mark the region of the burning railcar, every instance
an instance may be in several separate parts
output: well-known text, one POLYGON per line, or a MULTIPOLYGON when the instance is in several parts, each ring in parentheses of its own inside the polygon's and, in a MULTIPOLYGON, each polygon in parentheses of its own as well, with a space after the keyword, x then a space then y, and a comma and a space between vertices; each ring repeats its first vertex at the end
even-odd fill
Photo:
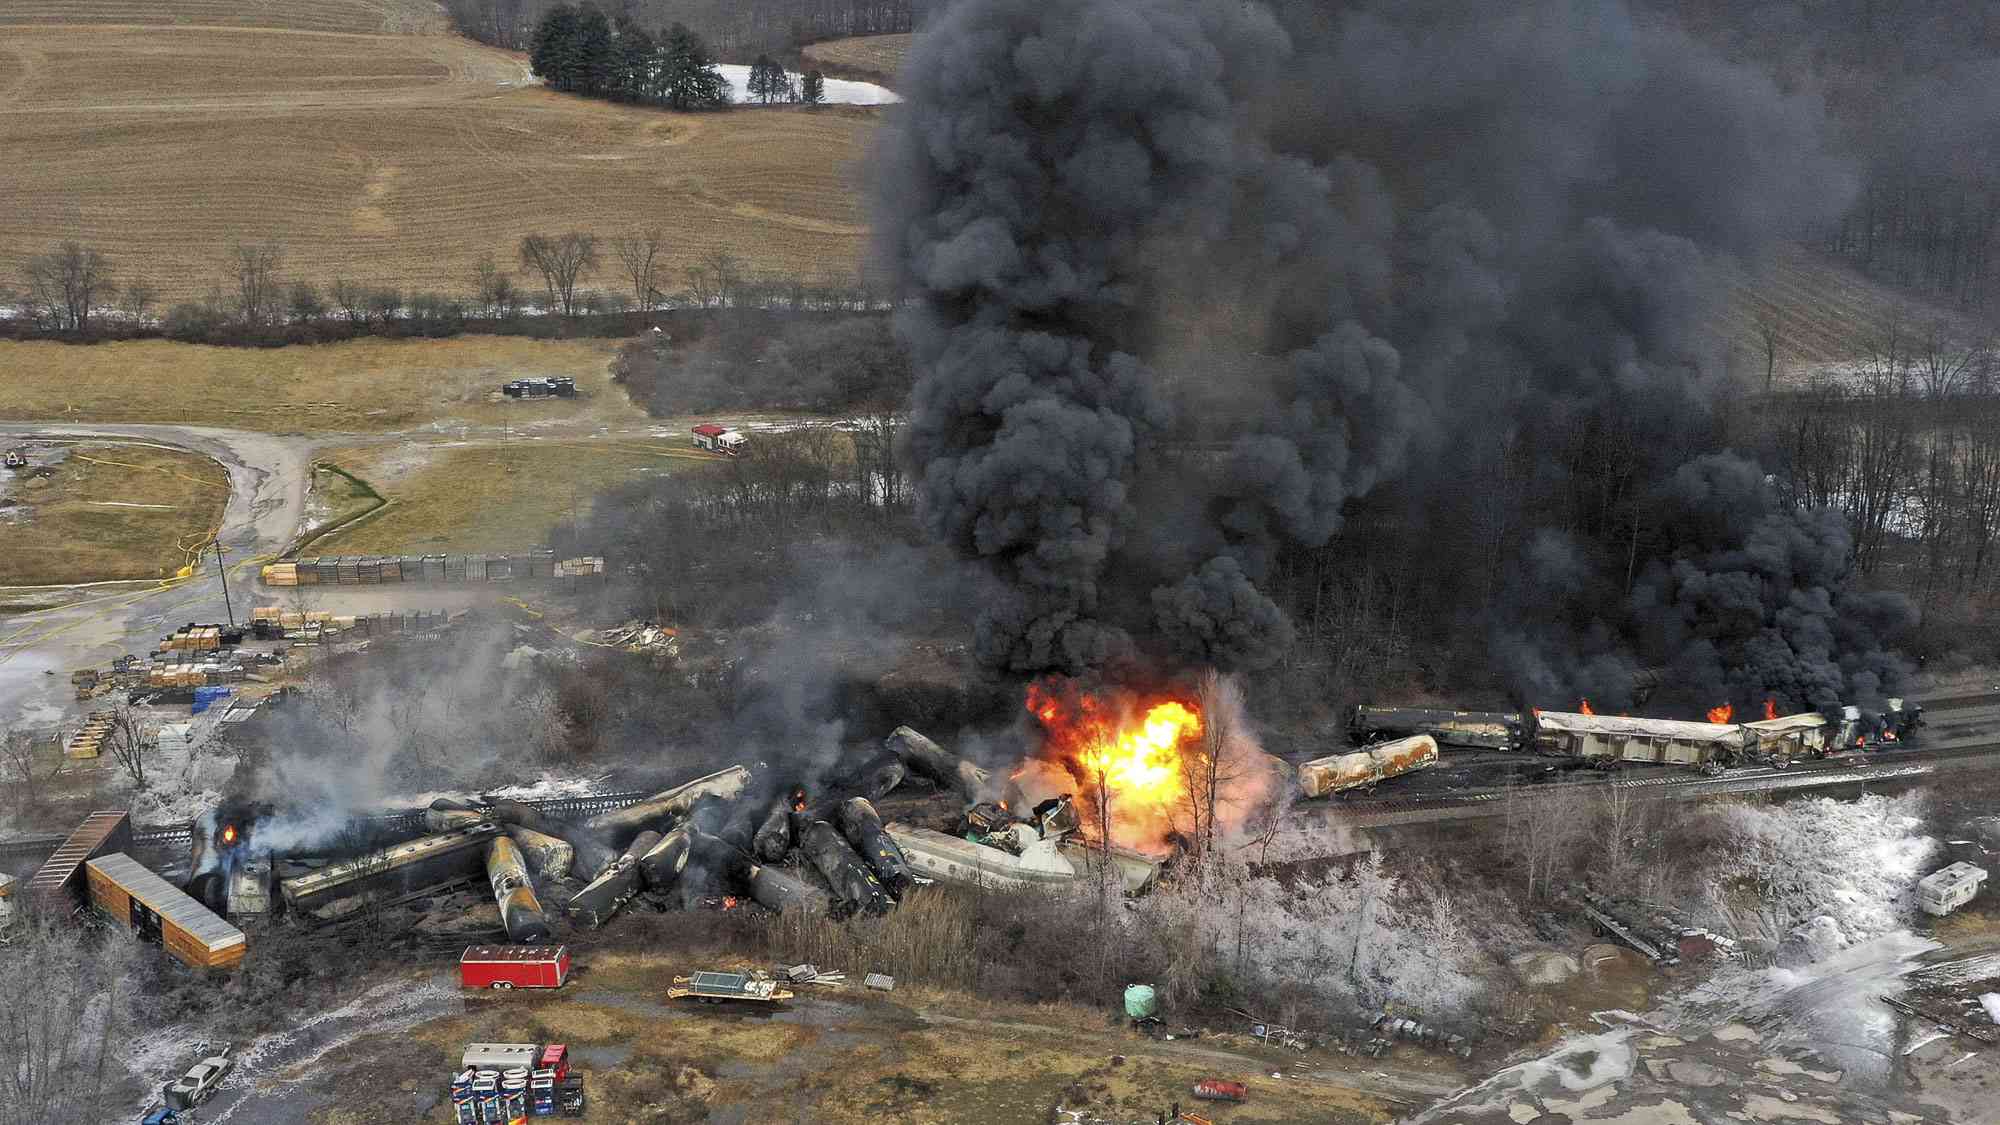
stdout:
POLYGON ((1540 753, 1577 758, 1608 765, 1621 763, 1679 766, 1714 772, 1735 764, 1752 748, 1756 739, 1739 724, 1639 718, 1547 711, 1533 712, 1532 745, 1540 753))

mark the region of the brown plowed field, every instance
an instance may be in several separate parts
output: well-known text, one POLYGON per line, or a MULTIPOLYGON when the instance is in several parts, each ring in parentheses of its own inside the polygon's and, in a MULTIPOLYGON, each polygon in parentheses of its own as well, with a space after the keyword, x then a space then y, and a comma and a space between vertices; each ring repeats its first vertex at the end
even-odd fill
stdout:
POLYGON ((1761 380, 1764 360, 1757 318, 1774 315, 1780 330, 1777 382, 1796 385, 1820 373, 1838 374, 1845 365, 1864 357, 1892 330, 1907 336, 1924 334, 1939 322, 1976 340, 1987 334, 1956 312, 1868 278, 1835 258, 1789 243, 1758 264, 1727 271, 1728 290, 1717 327, 1736 350, 1736 364, 1754 380, 1761 380))
MULTIPOLYGON (((60 238, 77 237, 106 251, 123 277, 142 276, 170 300, 196 296, 225 281, 222 264, 232 242, 274 240, 284 245, 286 275, 463 293, 471 288, 473 264, 487 252, 509 268, 522 233, 583 228, 610 238, 657 224, 670 235, 665 288, 680 287, 686 266, 717 249, 736 254, 753 272, 838 281, 854 278, 866 240, 855 181, 878 111, 855 108, 742 110, 713 115, 680 115, 558 96, 531 84, 523 58, 450 36, 329 33, 288 27, 126 26, 108 17, 58 25, 24 25, 18 0, 0 22, 0 153, 0 277, 12 282, 25 258, 60 238)), ((242 21, 281 5, 183 0, 164 6, 169 18, 242 21)), ((409 9, 403 0, 319 4, 314 20, 354 25, 409 9)), ((116 0, 64 0, 63 10, 141 19, 152 6, 116 0)), ((608 246, 604 266, 585 286, 622 292, 608 246)), ((25 0, 27 13, 58 7, 55 0, 25 0)))
POLYGON ((431 0, 8 0, 0 9, 0 24, 108 24, 258 27, 371 34, 444 32, 449 27, 442 10, 431 0))

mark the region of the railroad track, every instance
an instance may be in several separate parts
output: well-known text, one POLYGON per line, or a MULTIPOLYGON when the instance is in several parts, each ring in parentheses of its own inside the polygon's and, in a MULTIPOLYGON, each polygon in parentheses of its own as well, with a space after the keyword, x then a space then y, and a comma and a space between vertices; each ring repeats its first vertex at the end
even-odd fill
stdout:
MULTIPOLYGON (((531 799, 522 802, 557 820, 583 819, 601 812, 627 807, 651 795, 645 791, 620 791, 586 796, 531 799)), ((192 847, 193 824, 178 824, 134 831, 133 848, 143 850, 186 850, 192 847)), ((55 851, 66 838, 66 834, 45 834, 0 842, 0 863, 45 857, 55 851)), ((378 826, 386 832, 422 832, 422 809, 380 814, 358 818, 363 823, 378 826)))
POLYGON ((1348 827, 1387 827, 1439 821, 1478 819, 1507 815, 1509 796, 1527 805, 1546 804, 1571 795, 1621 790, 1638 800, 1688 800, 1741 793, 1786 791, 1868 784, 1892 780, 1908 781, 1952 771, 2000 768, 2000 741, 1967 746, 1894 752, 1892 757, 1870 759, 1866 766, 1851 767, 1842 759, 1778 769, 1766 767, 1731 771, 1719 777, 1685 774, 1603 781, 1558 782, 1512 791, 1488 788, 1433 797, 1350 801, 1332 800, 1294 814, 1306 818, 1336 820, 1348 827))

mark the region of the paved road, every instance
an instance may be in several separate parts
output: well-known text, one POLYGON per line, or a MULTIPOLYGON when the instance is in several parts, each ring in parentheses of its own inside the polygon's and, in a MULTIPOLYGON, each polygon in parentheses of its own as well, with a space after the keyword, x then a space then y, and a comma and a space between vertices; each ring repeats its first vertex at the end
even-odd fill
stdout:
MULTIPOLYGON (((223 586, 211 568, 177 584, 121 583, 49 592, 49 602, 71 596, 70 604, 0 617, 0 725, 51 722, 70 705, 69 669, 104 664, 117 655, 151 650, 160 636, 188 620, 221 620, 224 613, 223 586)), ((304 511, 311 460, 312 439, 218 428, 163 425, 3 423, 0 436, 152 442, 194 450, 214 457, 226 468, 232 489, 218 537, 231 564, 230 594, 239 608, 247 607, 255 578, 252 560, 277 553, 297 533, 304 511)))

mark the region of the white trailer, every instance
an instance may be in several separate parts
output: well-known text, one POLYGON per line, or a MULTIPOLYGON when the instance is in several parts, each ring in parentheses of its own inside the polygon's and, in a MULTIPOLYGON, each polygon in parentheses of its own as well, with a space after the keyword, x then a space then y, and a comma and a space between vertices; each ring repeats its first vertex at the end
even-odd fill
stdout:
POLYGON ((1960 860, 1924 878, 1917 885, 1917 901, 1925 912, 1935 916, 1944 916, 1971 901, 1977 895, 1988 871, 1960 860))

